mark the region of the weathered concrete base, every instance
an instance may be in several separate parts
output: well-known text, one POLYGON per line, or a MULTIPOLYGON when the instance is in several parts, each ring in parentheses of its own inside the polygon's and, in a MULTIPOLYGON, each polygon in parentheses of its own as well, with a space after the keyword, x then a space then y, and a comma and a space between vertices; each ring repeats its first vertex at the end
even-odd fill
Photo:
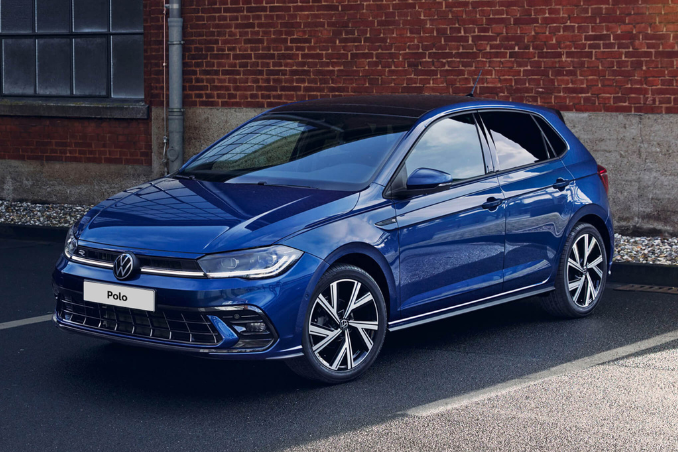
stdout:
POLYGON ((95 204, 117 192, 151 179, 151 168, 146 166, 133 166, 85 163, 44 162, 28 161, 0 160, 0 199, 14 201, 22 201, 81 204, 95 204))
MULTIPOLYGON (((610 197, 617 231, 626 234, 655 234, 678 235, 678 134, 678 115, 654 115, 599 113, 565 113, 566 122, 571 129, 592 152, 600 164, 608 168, 610 180, 610 197)), ((162 162, 163 110, 157 107, 152 109, 153 167, 111 165, 32 162, 0 160, 0 199, 56 202, 65 203, 94 203, 128 187, 164 175, 164 166, 162 162)), ((238 108, 186 108, 185 113, 185 161, 240 124, 260 113, 264 109, 238 108)))
POLYGON ((592 152, 598 163, 606 167, 609 173, 610 187, 610 200, 617 232, 634 235, 652 235, 657 234, 678 235, 678 145, 678 115, 594 113, 565 113, 566 123, 588 149, 592 152))

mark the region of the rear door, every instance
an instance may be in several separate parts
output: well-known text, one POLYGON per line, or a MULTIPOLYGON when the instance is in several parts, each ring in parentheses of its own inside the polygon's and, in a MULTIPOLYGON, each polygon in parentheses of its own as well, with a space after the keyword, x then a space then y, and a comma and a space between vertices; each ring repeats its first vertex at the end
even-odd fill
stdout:
POLYGON ((454 182, 433 192, 409 196, 395 201, 399 231, 400 257, 400 284, 401 316, 408 317, 461 304, 499 293, 502 281, 505 226, 503 196, 493 169, 487 143, 482 144, 473 114, 463 114, 441 119, 429 126, 406 159, 396 179, 403 181, 418 168, 432 168, 453 175, 454 182))
POLYGON ((572 195, 573 191, 572 175, 555 153, 540 127, 545 125, 540 117, 540 125, 532 114, 518 111, 486 111, 479 114, 490 138, 489 141, 493 148, 493 158, 498 171, 498 179, 506 199, 506 241, 504 262, 503 291, 509 291, 539 284, 547 280, 560 260, 558 254, 562 236, 573 213, 572 195))

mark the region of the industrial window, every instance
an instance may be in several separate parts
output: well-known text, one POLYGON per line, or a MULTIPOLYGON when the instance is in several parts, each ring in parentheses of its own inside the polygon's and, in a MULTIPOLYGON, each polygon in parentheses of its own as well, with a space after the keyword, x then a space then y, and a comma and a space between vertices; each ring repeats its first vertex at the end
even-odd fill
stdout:
POLYGON ((144 98, 143 67, 143 0, 0 0, 0 95, 26 97, 67 97, 139 99, 144 98))

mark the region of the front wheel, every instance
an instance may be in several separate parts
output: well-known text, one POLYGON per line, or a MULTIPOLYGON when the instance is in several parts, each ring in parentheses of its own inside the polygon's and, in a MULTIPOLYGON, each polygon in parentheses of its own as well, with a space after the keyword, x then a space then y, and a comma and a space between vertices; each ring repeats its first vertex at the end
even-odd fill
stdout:
POLYGON ((287 361, 288 366, 296 373, 303 377, 331 384, 343 383, 359 377, 371 366, 379 353, 384 341, 387 324, 387 313, 383 295, 374 279, 362 269, 351 265, 339 265, 330 269, 320 280, 310 301, 305 320, 302 341, 303 357, 287 361))
POLYGON ((584 317, 590 314, 599 303, 604 291, 607 275, 607 256, 603 240, 597 229, 588 223, 582 223, 575 226, 568 238, 561 257, 554 291, 543 299, 543 306, 547 312, 557 317, 570 318, 584 317))

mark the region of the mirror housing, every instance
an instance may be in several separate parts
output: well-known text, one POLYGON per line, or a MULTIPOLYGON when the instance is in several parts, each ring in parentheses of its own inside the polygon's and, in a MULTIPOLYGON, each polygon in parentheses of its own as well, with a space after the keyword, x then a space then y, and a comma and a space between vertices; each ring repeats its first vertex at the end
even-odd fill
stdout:
POLYGON ((453 177, 449 174, 445 172, 428 168, 417 168, 408 178, 406 184, 408 190, 429 189, 438 187, 444 184, 450 183, 453 181, 453 177))

